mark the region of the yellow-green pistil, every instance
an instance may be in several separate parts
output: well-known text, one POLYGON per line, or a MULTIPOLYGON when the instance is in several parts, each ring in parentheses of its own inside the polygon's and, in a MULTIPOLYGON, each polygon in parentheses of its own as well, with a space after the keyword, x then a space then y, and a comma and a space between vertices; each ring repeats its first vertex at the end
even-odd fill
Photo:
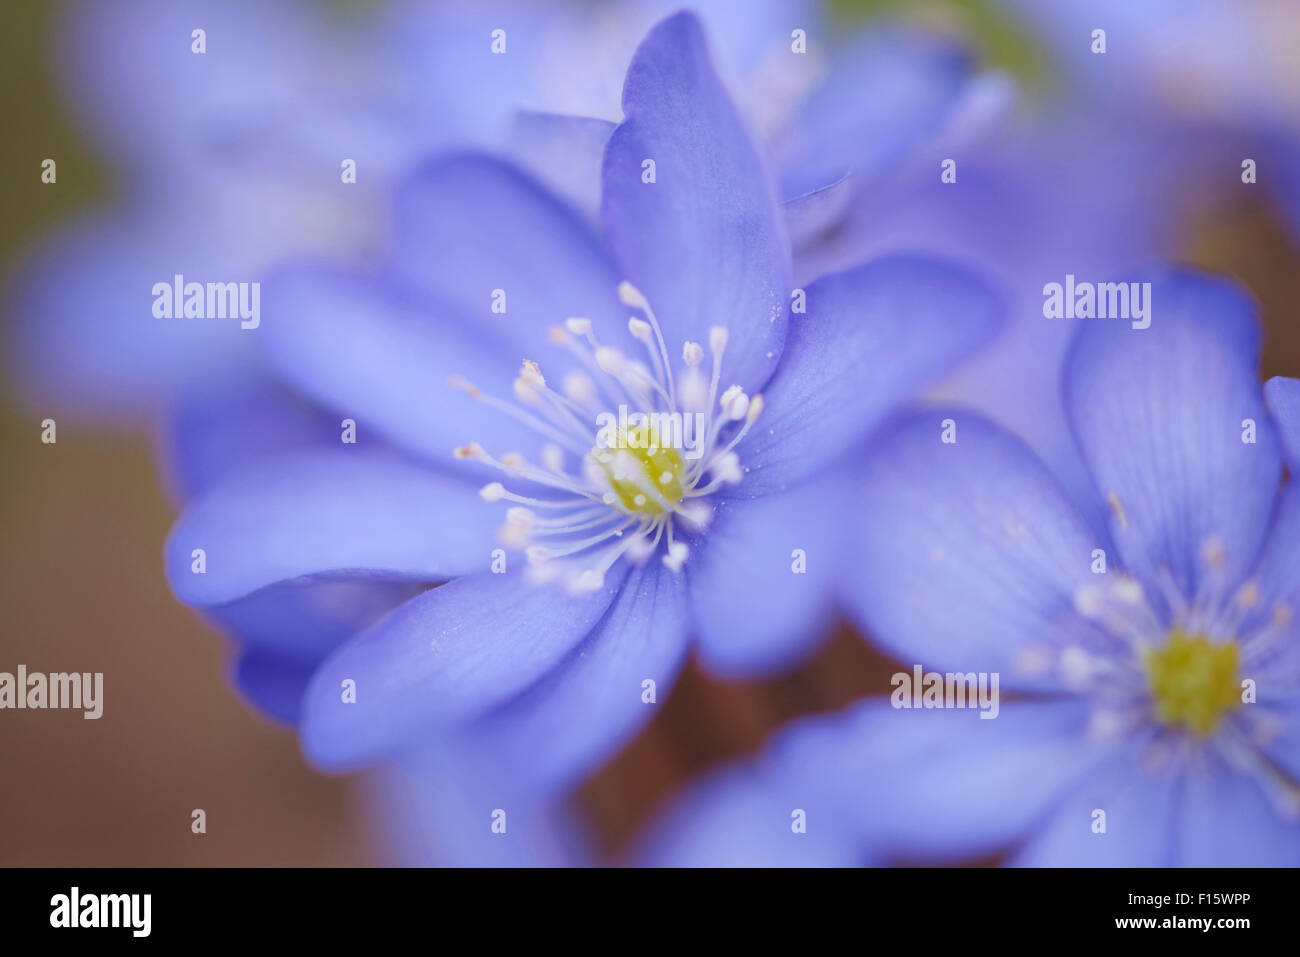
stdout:
POLYGON ((684 493, 682 482, 685 474, 685 463, 679 449, 662 447, 657 429, 649 425, 641 425, 619 432, 616 449, 598 451, 595 456, 608 476, 613 490, 623 507, 630 512, 648 515, 661 515, 666 509, 659 498, 671 504, 681 501, 684 493))
POLYGON ((1174 630, 1165 645, 1147 653, 1146 662, 1149 686, 1158 718, 1169 727, 1181 727, 1203 736, 1213 731, 1222 717, 1239 704, 1241 691, 1238 676, 1238 648, 1234 642, 1216 643, 1205 637, 1174 630))

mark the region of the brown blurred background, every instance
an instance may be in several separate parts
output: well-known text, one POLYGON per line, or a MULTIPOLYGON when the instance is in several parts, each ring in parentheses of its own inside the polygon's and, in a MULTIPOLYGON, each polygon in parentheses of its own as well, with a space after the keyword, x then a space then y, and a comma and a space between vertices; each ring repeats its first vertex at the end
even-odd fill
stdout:
MULTIPOLYGON (((320 865, 370 862, 350 782, 318 776, 302 762, 293 734, 268 725, 244 709, 225 685, 226 657, 222 640, 173 600, 162 577, 161 546, 173 517, 155 472, 148 440, 140 436, 77 429, 60 420, 56 445, 40 443, 40 412, 18 406, 6 392, 0 418, 0 670, 104 672, 105 711, 99 720, 84 720, 80 711, 0 711, 0 865, 320 865), (207 834, 191 834, 191 810, 206 810, 207 834)), ((0 34, 0 111, 5 127, 0 190, 0 271, 45 225, 91 202, 111 186, 66 116, 48 63, 47 30, 57 5, 39 0, 7 2, 0 34), (57 155, 60 175, 56 187, 39 183, 40 159, 57 155)))
MULTIPOLYGON (((161 546, 172 518, 145 437, 59 426, 57 445, 40 443, 40 412, 17 406, 8 397, 0 408, 0 608, 0 671, 103 671, 107 706, 100 721, 85 721, 78 711, 6 711, 0 714, 0 865, 335 865, 376 863, 354 783, 315 774, 301 759, 294 736, 254 717, 227 688, 224 642, 172 599, 161 574, 161 546), (207 834, 191 834, 191 810, 206 810, 207 834)), ((651 727, 581 789, 576 800, 595 825, 601 846, 611 857, 626 847, 641 825, 686 779, 716 762, 757 749, 770 731, 794 715, 840 707, 865 693, 886 691, 894 666, 875 655, 847 629, 837 632, 822 654, 791 675, 763 684, 721 685, 692 665, 651 727)), ((46 28, 54 4, 24 0, 6 5, 6 26, 0 33, 0 94, 6 141, 0 175, 0 269, 45 225, 90 202, 111 187, 63 113, 46 58, 46 28), (58 188, 42 188, 38 179, 40 157, 59 156, 58 188)), ((1259 299, 1269 331, 1265 374, 1300 373, 1300 255, 1269 208, 1262 205, 1220 209, 1188 236, 1187 257, 1244 281, 1259 299)), ((989 51, 1005 60, 1026 59, 1014 48, 998 53, 1005 34, 994 23, 989 51)))

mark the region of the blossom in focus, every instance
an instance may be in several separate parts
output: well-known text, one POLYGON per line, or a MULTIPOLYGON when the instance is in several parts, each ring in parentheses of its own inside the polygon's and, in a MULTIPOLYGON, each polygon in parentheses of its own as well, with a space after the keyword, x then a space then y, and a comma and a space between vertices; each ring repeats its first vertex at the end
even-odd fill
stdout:
POLYGON ((970 273, 922 256, 888 257, 793 290, 788 242, 766 165, 712 68, 699 21, 682 13, 653 29, 628 68, 623 120, 605 148, 600 238, 579 214, 508 163, 479 154, 456 155, 428 164, 401 190, 390 259, 376 272, 360 274, 313 265, 287 269, 268 293, 267 341, 279 375, 320 404, 354 419, 361 434, 381 436, 392 450, 343 445, 265 459, 200 496, 180 518, 166 546, 169 581, 183 602, 218 612, 303 583, 382 582, 424 589, 329 655, 301 698, 304 747, 318 765, 347 769, 454 732, 507 767, 535 769, 543 787, 569 783, 646 721, 671 685, 692 641, 706 664, 724 673, 753 673, 787 666, 822 636, 836 586, 843 522, 860 445, 887 413, 986 342, 1001 321, 996 298, 970 273), (654 426, 602 443, 594 423, 621 404, 642 413, 700 416, 699 447, 645 443, 654 426), (193 573, 193 550, 204 549, 205 573, 193 573))

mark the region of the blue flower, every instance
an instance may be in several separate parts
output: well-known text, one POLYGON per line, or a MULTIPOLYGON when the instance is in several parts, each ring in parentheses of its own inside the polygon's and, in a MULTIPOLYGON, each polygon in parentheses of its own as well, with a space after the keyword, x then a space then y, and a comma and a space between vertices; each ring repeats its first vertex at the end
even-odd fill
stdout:
POLYGON ((727 674, 783 667, 820 636, 830 605, 853 460, 862 442, 889 411, 986 341, 999 325, 999 305, 977 278, 918 256, 884 259, 792 290, 788 242, 766 167, 712 68, 698 20, 681 13, 653 29, 630 64, 623 99, 625 119, 610 136, 603 163, 602 243, 580 216, 507 162, 474 154, 441 159, 420 170, 399 193, 392 253, 378 272, 360 275, 314 266, 288 268, 267 294, 265 338, 278 373, 304 393, 357 423, 359 442, 265 460, 200 497, 180 519, 167 544, 167 574, 178 597, 197 607, 229 611, 266 592, 325 582, 440 584, 415 596, 331 654, 315 673, 302 701, 302 733, 309 758, 325 768, 350 768, 454 730, 510 767, 536 767, 548 786, 572 780, 646 719, 669 687, 693 637, 704 662, 727 674), (648 452, 631 441, 601 444, 596 417, 623 404, 635 412, 699 414, 705 423, 699 458, 687 457, 685 442, 648 452), (530 557, 495 555, 498 535, 530 557), (382 437, 394 450, 367 448, 370 436, 382 437))
POLYGON ((1174 270, 1153 280, 1153 323, 1145 331, 1108 320, 1084 320, 1068 356, 1064 392, 1072 430, 1109 517, 1110 537, 1094 532, 1042 463, 1019 439, 974 414, 941 409, 906 417, 893 427, 866 467, 852 562, 869 587, 848 595, 857 622, 896 660, 946 674, 996 673, 1008 695, 991 721, 978 709, 911 710, 872 699, 837 717, 811 719, 787 731, 758 762, 728 769, 682 801, 647 841, 647 858, 656 862, 879 862, 900 859, 961 859, 1011 850, 1011 862, 1029 865, 1284 865, 1300 861, 1300 634, 1294 613, 1300 600, 1300 489, 1280 482, 1284 465, 1300 467, 1300 380, 1274 379, 1261 391, 1256 372, 1260 337, 1252 306, 1232 284, 1174 270), (944 418, 956 422, 956 443, 940 441, 944 418), (806 834, 790 828, 795 809, 806 814, 806 834))

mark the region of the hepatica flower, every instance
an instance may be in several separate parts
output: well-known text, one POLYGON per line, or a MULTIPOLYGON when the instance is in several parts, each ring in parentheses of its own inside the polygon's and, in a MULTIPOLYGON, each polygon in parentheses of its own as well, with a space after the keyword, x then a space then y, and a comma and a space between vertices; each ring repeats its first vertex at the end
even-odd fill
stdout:
POLYGON ((169 577, 179 598, 216 609, 300 579, 395 580, 434 584, 346 643, 319 667, 302 701, 305 749, 321 766, 350 767, 454 729, 513 766, 546 766, 555 781, 587 766, 654 712, 694 638, 705 662, 728 673, 776 668, 802 653, 827 622, 854 452, 887 411, 984 342, 998 327, 998 306, 981 282, 952 267, 915 256, 882 260, 792 290, 788 244, 766 168, 713 70, 698 21, 682 13, 654 28, 630 64, 624 92, 625 119, 610 136, 602 167, 602 241, 581 216, 509 164, 476 154, 444 158, 419 171, 397 197, 392 255, 376 274, 350 275, 319 267, 292 267, 266 289, 263 330, 276 366, 294 385, 356 423, 358 442, 266 462, 199 498, 181 519, 168 542, 169 577), (401 452, 366 448, 382 436, 401 452), (204 550, 204 573, 194 573, 195 549, 204 550))
POLYGON ((862 624, 900 661, 947 673, 999 672, 1004 699, 993 721, 972 710, 899 710, 877 700, 833 720, 816 719, 790 732, 758 766, 734 770, 691 798, 661 830, 661 860, 698 859, 704 840, 721 855, 736 844, 767 860, 972 856, 1015 847, 1015 863, 1058 865, 1279 865, 1300 862, 1300 496, 1293 481, 1279 488, 1283 464, 1300 467, 1300 380, 1275 378, 1261 391, 1256 374, 1259 340, 1253 308, 1232 285, 1195 274, 1173 271, 1153 283, 1153 323, 1147 331, 1105 321, 1083 322, 1067 360, 1064 390, 1072 430, 1110 517, 1111 541, 1098 537, 1024 443, 984 420, 959 412, 929 412, 901 423, 863 472, 865 509, 858 515, 855 572, 873 584, 848 595, 862 624), (807 813, 807 841, 790 831, 791 807, 807 813), (956 422, 956 443, 940 441, 942 418, 956 422))

